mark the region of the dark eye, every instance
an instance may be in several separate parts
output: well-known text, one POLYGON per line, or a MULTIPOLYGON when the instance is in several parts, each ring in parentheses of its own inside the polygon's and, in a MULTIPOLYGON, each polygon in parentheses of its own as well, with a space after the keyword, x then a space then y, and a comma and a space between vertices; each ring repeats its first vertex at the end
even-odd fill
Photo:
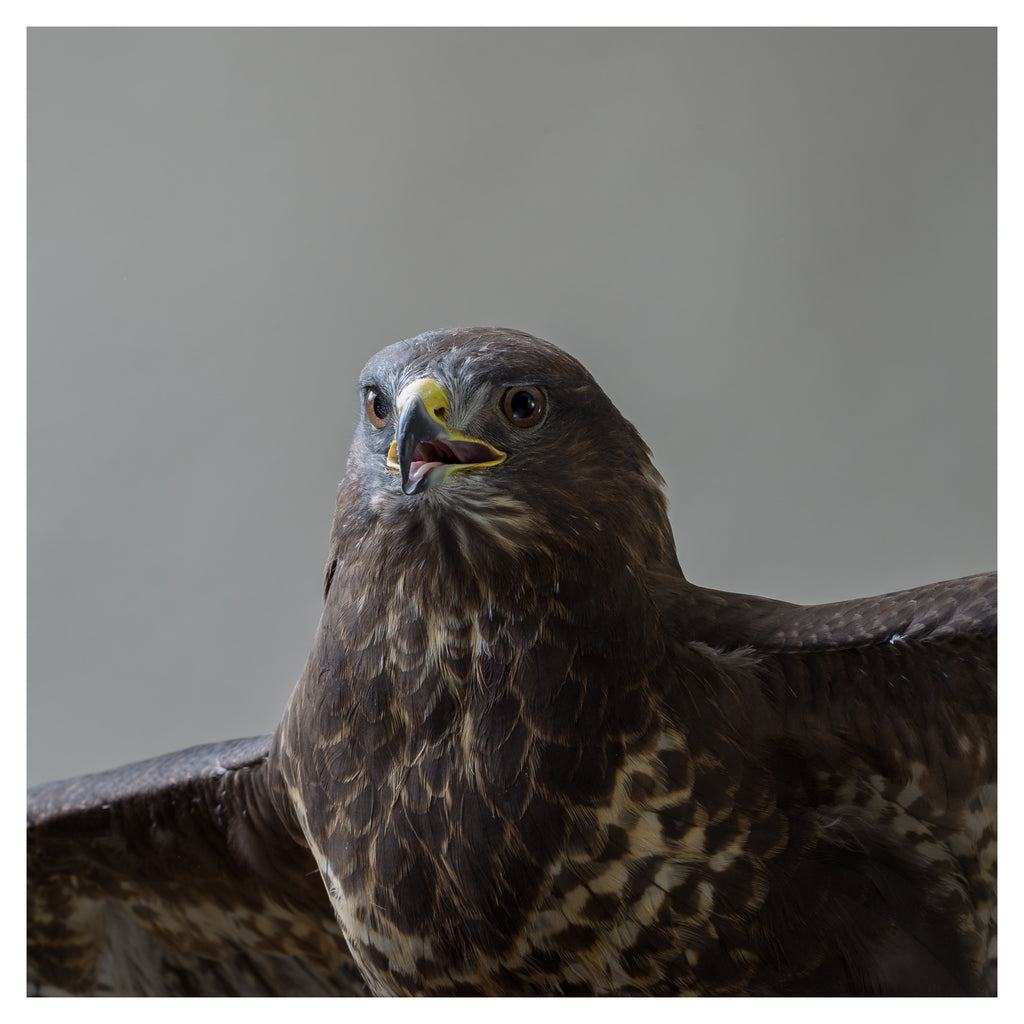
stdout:
POLYGON ((515 386, 505 392, 502 399, 502 411, 512 424, 521 428, 531 427, 541 421, 546 409, 546 401, 544 393, 537 387, 515 386))
POLYGON ((371 387, 366 390, 364 401, 364 406, 367 417, 372 425, 378 429, 382 429, 387 423, 391 413, 391 404, 388 398, 375 388, 371 387))

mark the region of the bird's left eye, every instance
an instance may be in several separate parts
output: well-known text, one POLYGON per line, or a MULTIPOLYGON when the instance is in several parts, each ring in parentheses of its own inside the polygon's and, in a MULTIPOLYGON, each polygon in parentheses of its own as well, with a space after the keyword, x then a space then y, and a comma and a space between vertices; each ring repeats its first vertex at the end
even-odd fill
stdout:
POLYGON ((385 427, 391 414, 391 404, 389 399, 376 388, 371 387, 366 390, 364 401, 364 406, 367 417, 372 425, 379 430, 385 427))
POLYGON ((506 390, 503 396, 501 405, 503 413, 514 426, 522 428, 534 426, 542 419, 546 410, 546 402, 544 393, 540 388, 529 386, 515 386, 506 390))

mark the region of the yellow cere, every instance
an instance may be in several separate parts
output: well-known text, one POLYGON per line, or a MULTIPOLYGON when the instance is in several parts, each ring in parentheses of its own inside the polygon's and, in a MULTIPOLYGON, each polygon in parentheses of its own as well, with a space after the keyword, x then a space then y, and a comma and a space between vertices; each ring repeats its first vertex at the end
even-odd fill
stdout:
POLYGON ((450 406, 450 401, 447 393, 441 385, 431 378, 420 378, 413 381, 405 387, 399 395, 396 405, 399 414, 406 403, 414 397, 419 397, 423 403, 431 417, 439 422, 444 423, 450 406))

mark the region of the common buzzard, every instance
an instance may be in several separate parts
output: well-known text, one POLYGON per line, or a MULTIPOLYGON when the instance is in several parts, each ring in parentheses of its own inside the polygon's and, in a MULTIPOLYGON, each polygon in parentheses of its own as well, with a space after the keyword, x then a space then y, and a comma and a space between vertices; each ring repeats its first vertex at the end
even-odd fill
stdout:
POLYGON ((387 348, 368 363, 360 380, 362 412, 338 497, 324 581, 324 606, 307 664, 274 736, 206 746, 29 793, 29 963, 31 984, 81 992, 166 993, 633 994, 976 994, 995 993, 995 574, 981 575, 862 600, 810 607, 704 589, 687 582, 677 563, 662 484, 643 441, 579 363, 549 343, 512 330, 470 329, 429 333, 387 348))

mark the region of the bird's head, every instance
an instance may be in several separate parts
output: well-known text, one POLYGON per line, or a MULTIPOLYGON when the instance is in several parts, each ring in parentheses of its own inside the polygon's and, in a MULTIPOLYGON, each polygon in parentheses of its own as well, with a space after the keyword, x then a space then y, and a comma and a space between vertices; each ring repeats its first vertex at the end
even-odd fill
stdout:
POLYGON ((395 542, 404 534, 444 536, 464 554, 473 547, 514 558, 528 551, 588 550, 614 543, 637 561, 674 557, 661 478, 653 468, 646 445, 579 362, 550 343, 520 332, 485 327, 427 333, 384 349, 368 362, 359 379, 359 418, 338 505, 334 533, 365 536, 371 525, 395 542))

